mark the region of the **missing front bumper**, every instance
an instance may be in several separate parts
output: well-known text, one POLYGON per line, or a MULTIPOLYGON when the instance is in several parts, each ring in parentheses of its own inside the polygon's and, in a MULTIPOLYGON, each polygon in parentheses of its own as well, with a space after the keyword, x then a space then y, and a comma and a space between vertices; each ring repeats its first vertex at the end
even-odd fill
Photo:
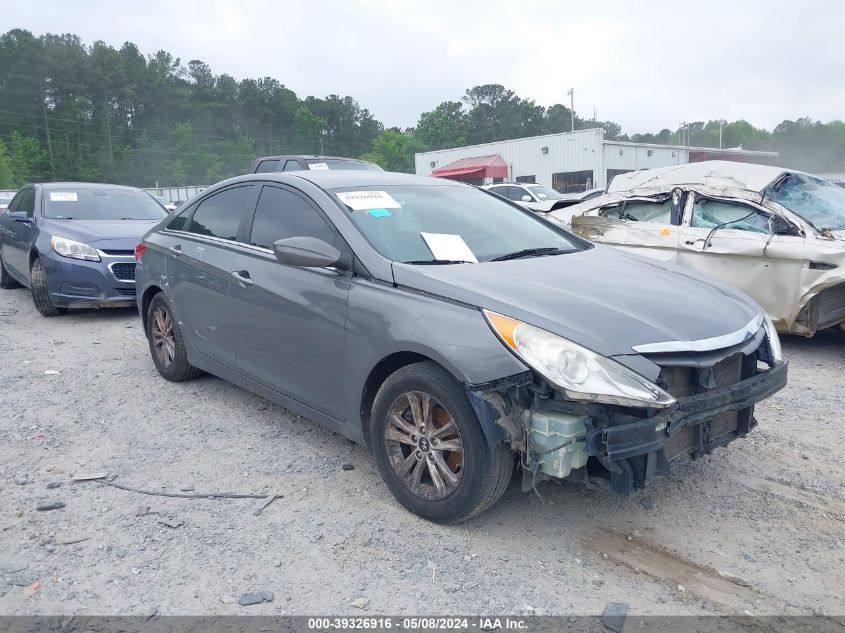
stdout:
POLYGON ((626 495, 646 486, 658 477, 666 475, 678 465, 710 453, 714 448, 725 445, 749 432, 756 424, 753 414, 753 405, 782 389, 787 383, 787 363, 782 362, 765 371, 735 384, 680 399, 675 405, 651 417, 635 422, 607 427, 590 429, 587 434, 586 450, 589 455, 595 458, 608 470, 611 490, 626 495), (727 427, 722 421, 727 417, 735 421, 727 427), (724 416, 735 412, 735 416, 724 416))

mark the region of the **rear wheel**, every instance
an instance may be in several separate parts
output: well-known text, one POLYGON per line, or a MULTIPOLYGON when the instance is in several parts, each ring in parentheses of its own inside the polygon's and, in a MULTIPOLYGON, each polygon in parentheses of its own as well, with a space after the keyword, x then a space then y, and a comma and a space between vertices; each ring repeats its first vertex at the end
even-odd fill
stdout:
POLYGON ((490 448, 485 438, 478 420, 461 385, 443 368, 431 361, 402 367, 387 379, 376 396, 372 413, 371 437, 376 461, 383 478, 395 496, 406 508, 428 520, 443 523, 461 522, 488 509, 502 496, 510 480, 514 461, 513 453, 505 444, 490 448))
POLYGON ((203 373, 188 363, 187 354, 181 329, 164 294, 160 292, 151 300, 147 314, 147 336, 153 361, 158 371, 165 379, 175 382, 179 382, 193 378, 203 373))
POLYGON ((57 316, 67 314, 68 308, 55 306, 49 295, 43 262, 40 258, 36 258, 31 264, 30 277, 30 288, 34 304, 39 313, 44 316, 49 317, 57 316))
POLYGON ((10 276, 5 268, 2 258, 2 255, 0 255, 0 288, 5 289, 11 289, 16 288, 20 286, 20 284, 10 276))

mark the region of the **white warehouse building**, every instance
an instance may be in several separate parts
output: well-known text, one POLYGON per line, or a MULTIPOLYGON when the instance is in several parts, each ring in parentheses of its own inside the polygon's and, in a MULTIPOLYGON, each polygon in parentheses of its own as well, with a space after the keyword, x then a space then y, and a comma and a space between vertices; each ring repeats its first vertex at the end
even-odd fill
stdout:
POLYGON ((563 193, 576 192, 598 187, 605 188, 615 175, 632 171, 714 159, 771 164, 779 154, 770 152, 676 146, 604 140, 604 129, 597 128, 560 133, 419 153, 415 154, 415 170, 417 175, 443 177, 479 185, 507 181, 546 184, 563 193))

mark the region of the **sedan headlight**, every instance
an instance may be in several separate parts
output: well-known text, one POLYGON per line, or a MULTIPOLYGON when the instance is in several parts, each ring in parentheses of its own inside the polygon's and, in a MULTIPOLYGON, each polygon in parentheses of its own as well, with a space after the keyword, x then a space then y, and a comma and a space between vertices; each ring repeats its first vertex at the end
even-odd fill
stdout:
POLYGON ((56 236, 51 237, 51 245, 54 251, 58 254, 65 257, 93 261, 100 261, 100 257, 96 249, 87 244, 56 236))
POLYGON ((674 398, 647 379, 617 362, 566 339, 536 327, 491 311, 484 310, 485 317, 496 334, 518 357, 557 387, 563 390, 568 398, 637 407, 667 407, 675 402, 674 398))
POLYGON ((768 316, 765 316, 764 321, 764 328, 768 341, 770 354, 774 362, 780 362, 783 360, 782 349, 778 334, 772 321, 768 316))

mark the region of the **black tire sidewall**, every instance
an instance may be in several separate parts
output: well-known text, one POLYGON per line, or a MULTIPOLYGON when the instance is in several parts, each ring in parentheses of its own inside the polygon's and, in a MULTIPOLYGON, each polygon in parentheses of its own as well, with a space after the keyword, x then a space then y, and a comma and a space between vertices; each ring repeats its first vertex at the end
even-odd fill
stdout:
POLYGON ((68 309, 64 307, 59 307, 54 305, 49 295, 49 291, 47 287, 46 273, 43 262, 40 257, 36 257, 32 263, 30 269, 30 289, 35 307, 41 315, 48 317, 62 315, 67 313, 68 309))
POLYGON ((487 482, 490 478, 490 449, 482 431, 479 421, 459 383, 445 370, 434 363, 420 363, 400 369, 385 381, 375 398, 371 421, 371 443, 376 462, 383 479, 399 502, 413 512, 429 520, 440 523, 449 523, 460 521, 465 514, 480 506, 487 493, 487 482), (403 393, 409 391, 423 391, 429 393, 443 404, 452 416, 458 428, 464 447, 463 475, 457 489, 442 501, 431 501, 420 498, 405 486, 390 464, 384 439, 388 411, 393 402, 403 393))

